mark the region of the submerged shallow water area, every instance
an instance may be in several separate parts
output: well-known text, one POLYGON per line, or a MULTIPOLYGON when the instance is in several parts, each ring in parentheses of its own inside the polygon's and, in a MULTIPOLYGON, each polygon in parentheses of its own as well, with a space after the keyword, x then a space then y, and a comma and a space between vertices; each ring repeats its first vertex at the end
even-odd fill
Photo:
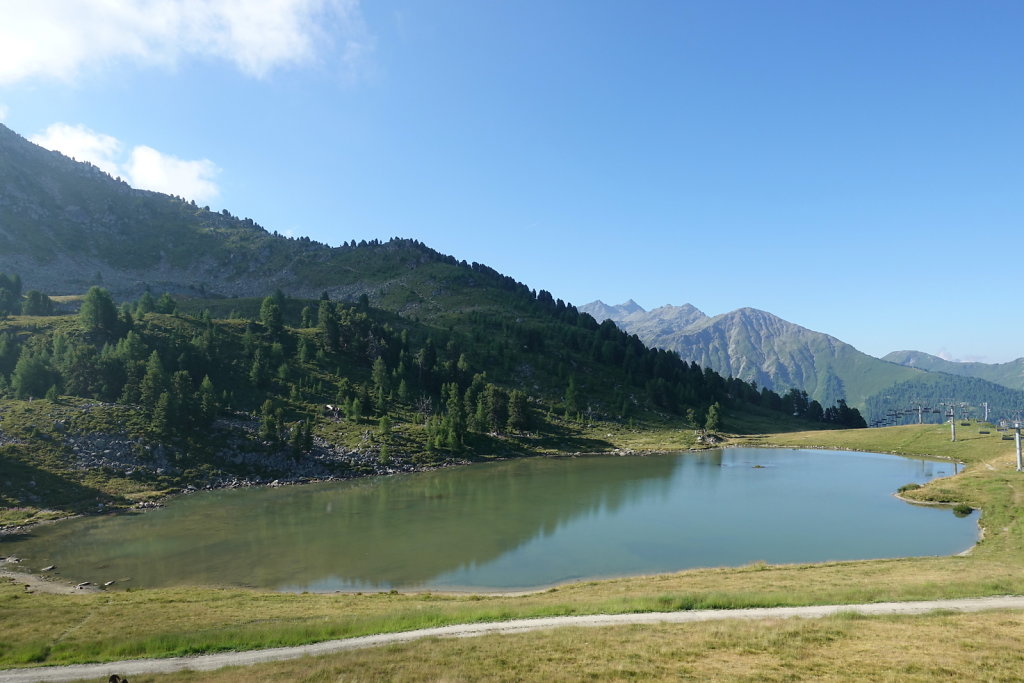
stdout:
POLYGON ((948 509, 909 505, 891 495, 899 486, 954 474, 953 463, 867 453, 745 448, 690 453, 619 457, 529 458, 398 476, 289 487, 217 491, 174 498, 163 508, 137 514, 82 518, 38 528, 28 539, 3 543, 5 553, 19 555, 33 569, 55 564, 60 575, 71 580, 140 587, 190 585, 255 587, 281 591, 464 590, 510 590, 536 588, 581 579, 658 573, 698 567, 737 566, 757 561, 783 563, 951 554, 970 548, 978 538, 977 515, 959 519, 948 509))

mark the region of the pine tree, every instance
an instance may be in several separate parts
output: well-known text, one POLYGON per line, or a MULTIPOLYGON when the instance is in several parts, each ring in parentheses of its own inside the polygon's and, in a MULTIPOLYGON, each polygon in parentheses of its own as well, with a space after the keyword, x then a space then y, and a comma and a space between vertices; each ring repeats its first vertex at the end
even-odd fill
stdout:
POLYGON ((446 398, 445 406, 448 431, 448 447, 456 451, 463 449, 465 435, 468 428, 463 406, 463 399, 457 383, 452 382, 443 386, 443 393, 446 398))
POLYGON ((197 398, 199 419, 203 425, 208 425, 213 421, 216 416, 218 408, 214 385, 207 374, 202 381, 199 388, 197 398))
POLYGON ((312 451, 315 445, 314 436, 314 427, 313 420, 309 419, 304 421, 303 442, 303 448, 304 452, 308 453, 312 451))
POLYGON ((257 347, 254 354, 248 377, 251 384, 257 388, 261 388, 265 386, 269 379, 269 365, 264 355, 262 347, 257 347))
POLYGON ((525 431, 529 428, 531 420, 528 398, 526 394, 520 390, 514 390, 509 394, 508 405, 508 415, 507 430, 513 432, 520 432, 525 431))
POLYGON ((304 451, 303 423, 299 422, 293 425, 290 431, 291 436, 289 444, 294 458, 298 459, 304 451))
POLYGON ((135 311, 137 317, 141 317, 148 313, 155 311, 156 306, 155 301, 151 293, 147 290, 142 295, 138 301, 135 311))
POLYGON ((268 399, 262 404, 260 412, 259 437, 261 440, 273 442, 277 440, 279 430, 279 426, 272 401, 268 399))
POLYGON ((157 301, 155 305, 155 311, 164 314, 173 314, 177 308, 177 302, 173 299, 169 293, 165 292, 157 301))
POLYGON ((570 376, 564 396, 564 405, 566 417, 576 415, 579 411, 579 402, 576 384, 574 376, 570 376))
POLYGON ((48 316, 53 314, 53 301, 46 295, 36 290, 31 290, 26 293, 24 302, 22 303, 21 310, 22 315, 33 316, 48 316))
POLYGON ((20 399, 32 397, 36 398, 43 397, 54 383, 55 375, 44 355, 23 351, 18 359, 11 377, 11 387, 16 397, 20 399))
POLYGON ((139 391, 139 401, 142 405, 153 408, 161 394, 167 390, 168 381, 158 353, 154 350, 151 354, 146 367, 146 371, 141 381, 139 391))
POLYGON ((483 395, 483 400, 486 407, 486 416, 489 429, 494 432, 500 432, 504 430, 508 422, 508 397, 504 390, 497 386, 492 384, 488 384, 483 395))
POLYGON ((150 422, 152 431, 157 435, 164 438, 172 436, 173 428, 175 422, 174 415, 174 402, 169 392, 163 391, 159 396, 155 403, 150 422))
POLYGON ((109 293, 104 289, 94 285, 87 291, 78 315, 80 327, 86 332, 101 332, 113 335, 117 320, 117 310, 109 293))
POLYGON ((377 410, 383 412, 386 408, 386 397, 389 390, 389 376, 387 367, 382 357, 377 357, 373 364, 371 372, 371 377, 373 384, 373 396, 375 405, 377 410))
POLYGON ((328 300, 321 300, 318 311, 318 321, 317 325, 320 331, 321 343, 324 349, 329 352, 337 352, 340 348, 340 328, 336 310, 334 304, 328 300))
POLYGON ((260 321, 268 331, 271 337, 278 338, 283 331, 283 315, 281 305, 278 299, 273 296, 268 296, 262 300, 260 311, 260 321))
POLYGON ((721 407, 719 403, 715 401, 708 409, 705 421, 705 429, 710 432, 715 432, 719 430, 721 426, 721 407))

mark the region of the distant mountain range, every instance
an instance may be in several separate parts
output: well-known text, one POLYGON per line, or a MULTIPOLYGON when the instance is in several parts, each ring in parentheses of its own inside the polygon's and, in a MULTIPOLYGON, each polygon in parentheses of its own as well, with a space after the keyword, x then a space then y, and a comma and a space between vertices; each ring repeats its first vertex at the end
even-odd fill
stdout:
POLYGON ((1024 390, 1024 357, 1009 362, 992 364, 977 362, 961 362, 949 361, 920 351, 896 351, 883 356, 884 360, 906 366, 936 372, 982 379, 1016 390, 1024 390))
POLYGON ((631 300, 614 307, 597 300, 579 308, 599 320, 610 319, 648 345, 675 351, 684 359, 715 370, 721 374, 751 380, 780 393, 796 387, 823 405, 830 405, 840 398, 861 409, 868 408, 867 419, 878 419, 894 407, 893 401, 936 401, 936 397, 971 402, 987 401, 1009 412, 1024 406, 1024 359, 1005 364, 953 363, 918 352, 897 352, 880 359, 867 355, 837 338, 802 327, 761 310, 746 307, 711 318, 692 305, 666 306, 647 311, 631 300), (957 382, 951 375, 975 378, 977 382, 957 382), (897 385, 901 388, 897 395, 888 390, 897 385))
POLYGON ((631 301, 619 306, 609 306, 597 301, 580 307, 581 311, 613 320, 626 331, 636 335, 646 344, 678 352, 682 358, 716 370, 721 374, 747 379, 779 392, 794 388, 805 390, 811 398, 830 406, 840 397, 855 406, 863 406, 869 397, 896 382, 912 380, 923 371, 876 359, 829 335, 810 330, 758 309, 744 308, 710 318, 692 305, 666 306, 646 311, 631 301))

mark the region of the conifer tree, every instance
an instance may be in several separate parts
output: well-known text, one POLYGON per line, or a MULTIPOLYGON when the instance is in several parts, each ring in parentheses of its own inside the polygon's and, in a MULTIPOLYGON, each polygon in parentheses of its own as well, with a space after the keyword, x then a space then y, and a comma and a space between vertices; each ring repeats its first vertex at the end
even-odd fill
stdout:
POLYGON ((157 301, 155 305, 155 311, 164 314, 173 314, 177 308, 177 302, 173 299, 169 293, 165 292, 157 301))
POLYGON ((715 402, 708 408, 705 423, 705 429, 710 432, 715 432, 719 430, 721 426, 721 407, 719 403, 715 402))
POLYGON ((43 397, 51 385, 55 383, 55 375, 46 358, 43 354, 33 353, 26 350, 21 353, 12 373, 11 380, 11 387, 16 397, 20 399, 32 397, 36 398, 43 397))
POLYGON ((579 411, 579 402, 576 384, 574 376, 570 376, 564 396, 564 402, 565 414, 567 418, 576 415, 579 411))
POLYGON ((137 317, 141 317, 148 313, 155 311, 156 306, 155 301, 151 293, 147 290, 142 295, 138 301, 135 310, 137 317))
POLYGON ((527 395, 521 390, 514 390, 509 394, 508 403, 508 418, 507 427, 508 431, 517 432, 525 431, 529 428, 531 420, 528 399, 527 395))
POLYGON ((140 384, 139 393, 139 401, 142 405, 153 408, 161 394, 167 390, 168 380, 158 353, 154 350, 151 354, 146 366, 146 371, 140 384))
POLYGON ((53 314, 53 301, 43 293, 36 290, 30 290, 25 294, 25 299, 22 303, 21 310, 22 315, 35 316, 48 316, 53 314))
POLYGON ((94 285, 87 291, 78 315, 80 327, 86 332, 103 332, 109 334, 114 334, 117 318, 117 310, 109 293, 104 289, 94 285))
POLYGON ((260 309, 260 321, 268 331, 272 338, 278 338, 283 331, 283 315, 281 305, 278 299, 273 296, 269 296, 263 299, 260 309))
POLYGON ((154 406, 150 421, 151 428, 154 433, 161 437, 167 438, 173 434, 175 422, 175 409, 174 402, 169 392, 165 391, 159 395, 154 406))
POLYGON ((318 320, 317 324, 320 332, 322 347, 329 352, 334 352, 340 350, 340 328, 336 310, 334 304, 328 300, 322 300, 319 305, 318 314, 318 320))
POLYGON ((218 409, 216 395, 213 383, 207 374, 202 381, 199 388, 197 398, 199 418, 204 425, 208 425, 214 420, 218 409))
POLYGON ((272 401, 268 399, 262 404, 260 412, 259 438, 265 441, 276 441, 278 437, 279 426, 272 401))

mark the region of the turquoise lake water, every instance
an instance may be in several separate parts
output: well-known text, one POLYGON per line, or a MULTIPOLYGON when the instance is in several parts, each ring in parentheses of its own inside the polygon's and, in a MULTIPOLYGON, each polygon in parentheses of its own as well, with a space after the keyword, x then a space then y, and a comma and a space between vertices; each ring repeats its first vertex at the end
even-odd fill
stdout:
POLYGON ((967 549, 978 540, 977 514, 958 519, 949 509, 914 506, 892 497, 899 485, 953 475, 953 463, 875 454, 812 450, 737 448, 693 453, 619 457, 529 458, 405 475, 299 486, 217 491, 173 498, 166 507, 137 514, 84 518, 38 528, 30 538, 3 544, 4 553, 19 555, 31 569, 56 564, 59 575, 72 580, 142 587, 185 585, 248 586, 281 591, 526 589, 583 579, 667 572, 696 567, 737 566, 759 561, 781 563, 953 554, 967 549))

